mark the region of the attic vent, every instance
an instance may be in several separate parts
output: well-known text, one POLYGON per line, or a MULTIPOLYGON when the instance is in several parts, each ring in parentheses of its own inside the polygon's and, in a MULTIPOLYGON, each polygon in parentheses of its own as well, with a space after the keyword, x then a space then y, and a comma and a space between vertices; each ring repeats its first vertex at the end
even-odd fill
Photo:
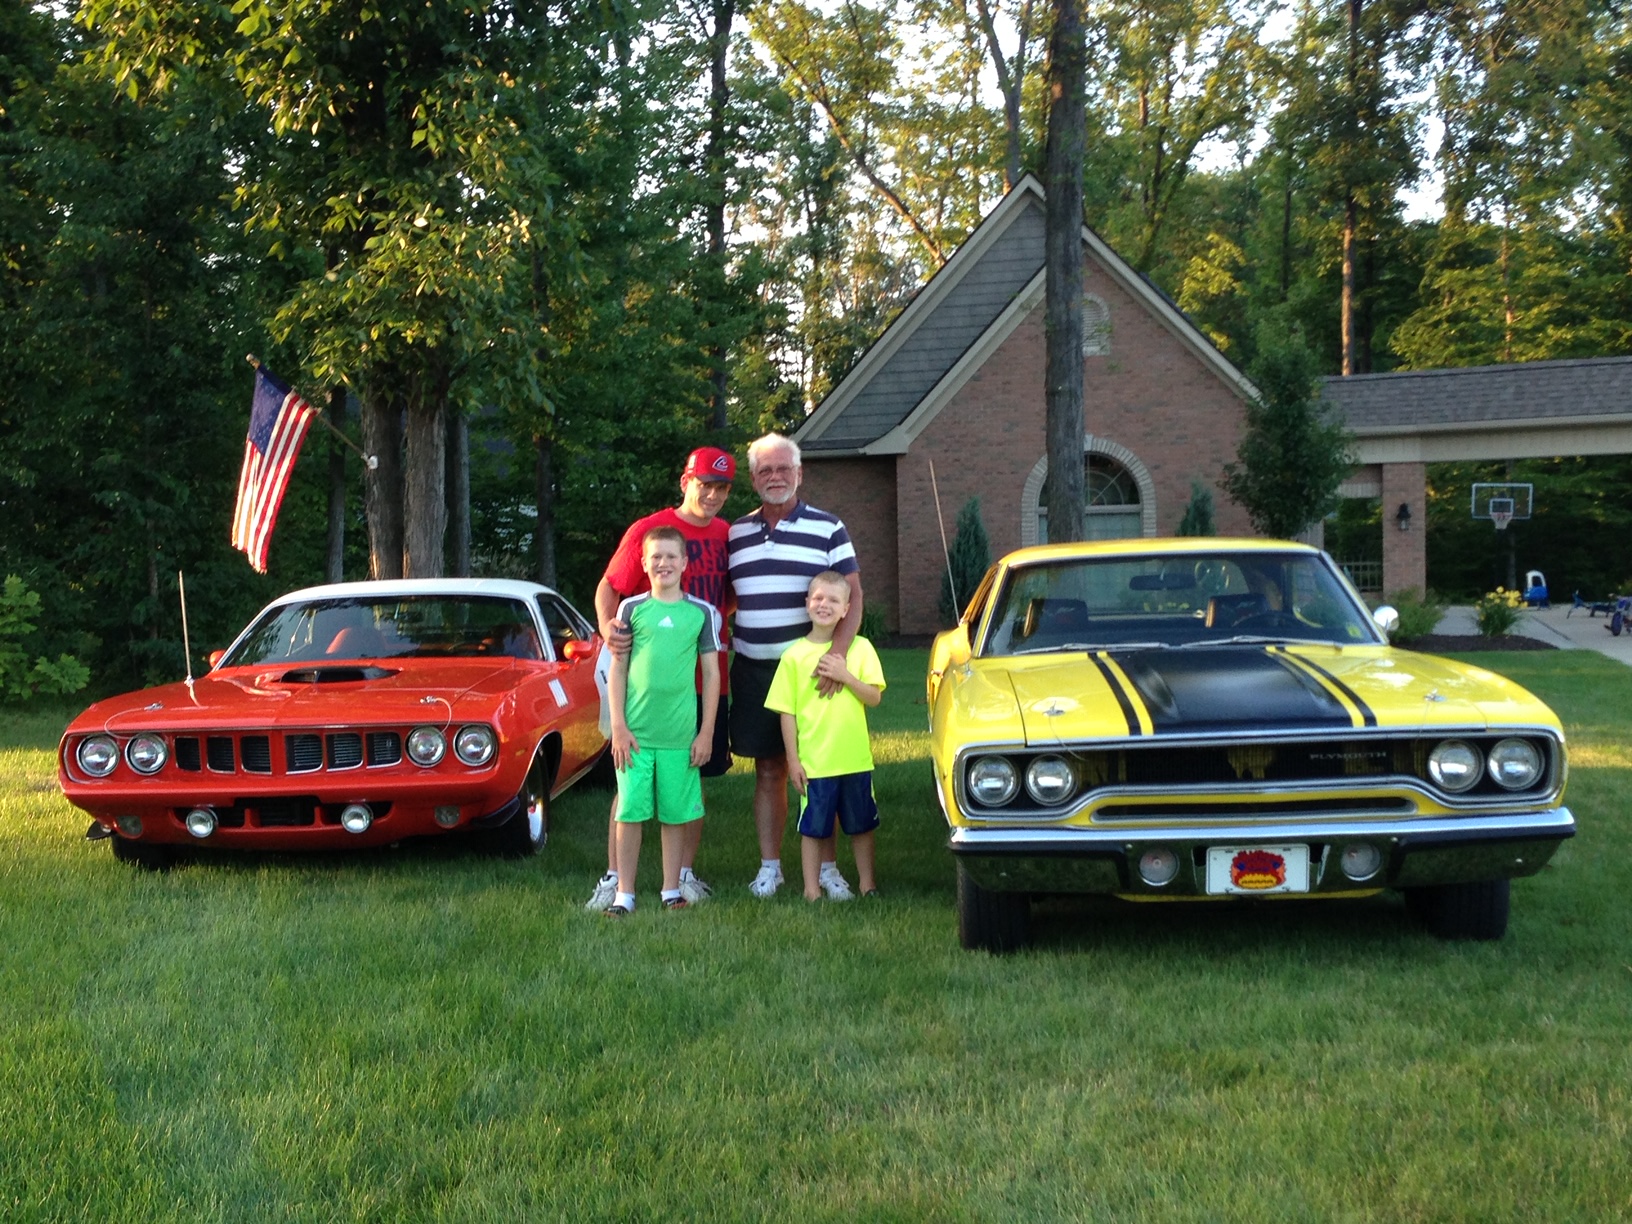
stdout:
POLYGON ((1110 313, 1107 304, 1095 294, 1085 294, 1082 303, 1082 330, 1083 340, 1082 349, 1084 357, 1109 355, 1111 338, 1110 313))

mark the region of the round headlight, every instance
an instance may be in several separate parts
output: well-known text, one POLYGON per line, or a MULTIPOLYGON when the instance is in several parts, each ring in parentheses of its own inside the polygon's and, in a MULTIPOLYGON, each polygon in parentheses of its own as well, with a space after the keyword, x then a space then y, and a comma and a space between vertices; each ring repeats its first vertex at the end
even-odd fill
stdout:
POLYGON ((976 759, 968 770, 968 791, 975 802, 987 807, 1001 806, 1011 801, 1018 791, 1019 777, 1012 763, 1005 758, 996 756, 989 756, 976 759))
POLYGON ((1382 863, 1382 854, 1378 847, 1370 843, 1349 843, 1341 852, 1339 861, 1341 869, 1348 878, 1357 882, 1369 879, 1380 870, 1382 863))
POLYGON ((358 834, 366 832, 372 824, 373 816, 371 808, 367 804, 356 803, 345 805, 340 815, 341 826, 349 833, 358 834))
POLYGON ((76 752, 76 760, 82 770, 92 777, 104 777, 111 773, 117 764, 119 755, 116 743, 112 737, 107 735, 93 735, 80 742, 76 752))
POLYGON ((480 766, 491 760, 496 748, 496 737, 492 729, 484 725, 470 725, 460 728, 455 737, 454 750, 459 760, 468 766, 480 766))
POLYGON ((441 731, 434 727, 424 726, 415 729, 409 733, 406 743, 407 755, 415 764, 426 767, 435 765, 442 759, 446 750, 446 741, 441 731))
POLYGON ((185 818, 185 825, 189 834, 200 840, 207 838, 215 832, 218 822, 215 812, 210 807, 198 807, 189 811, 185 818))
POLYGON ((1484 763, 1479 753, 1465 741, 1447 740, 1436 745, 1428 756, 1428 771, 1435 784, 1447 791, 1455 793, 1466 791, 1478 782, 1484 763))
POLYGON ((161 737, 151 734, 141 734, 132 738, 126 746, 125 755, 127 763, 138 773, 146 775, 156 773, 166 762, 168 753, 165 742, 161 737))
POLYGON ((1172 881, 1178 872, 1180 860, 1174 851, 1165 847, 1153 847, 1143 852, 1138 863, 1139 873, 1144 882, 1153 887, 1163 886, 1172 881))
POLYGON ((1063 802, 1071 796, 1076 786, 1074 774, 1068 762, 1060 756, 1049 755, 1039 757, 1032 761, 1026 771, 1025 779, 1027 791, 1035 801, 1044 806, 1054 806, 1063 802))
POLYGON ((1541 775, 1543 766, 1540 752, 1529 741, 1510 738, 1499 741, 1490 750, 1487 765, 1488 771, 1493 780, 1506 789, 1519 790, 1533 785, 1541 775))

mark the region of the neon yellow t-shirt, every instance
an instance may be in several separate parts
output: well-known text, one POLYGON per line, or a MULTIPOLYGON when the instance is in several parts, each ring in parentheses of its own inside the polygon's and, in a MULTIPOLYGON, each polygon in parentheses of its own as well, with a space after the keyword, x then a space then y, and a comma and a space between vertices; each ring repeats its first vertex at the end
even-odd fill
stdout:
MULTIPOLYGON (((830 646, 802 638, 785 648, 765 701, 766 709, 796 717, 799 758, 809 777, 824 778, 873 770, 874 766, 866 720, 866 706, 847 688, 829 699, 820 698, 813 672, 818 661, 830 646)), ((855 637, 846 654, 846 668, 861 681, 885 689, 885 680, 876 651, 864 637, 855 637)))

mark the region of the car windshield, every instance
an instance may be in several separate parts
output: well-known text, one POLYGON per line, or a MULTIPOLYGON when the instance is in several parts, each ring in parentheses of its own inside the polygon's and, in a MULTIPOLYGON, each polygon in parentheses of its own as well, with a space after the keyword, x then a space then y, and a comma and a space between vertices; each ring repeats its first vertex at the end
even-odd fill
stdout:
POLYGON ((413 657, 484 656, 539 659, 542 655, 531 615, 525 602, 506 598, 451 595, 321 599, 272 608, 259 619, 220 665, 237 666, 413 657))
POLYGON ((997 596, 982 652, 985 656, 1100 649, 1124 649, 1288 642, 1367 644, 1379 640, 1367 616, 1320 553, 1214 552, 1183 554, 1075 558, 1034 563, 1011 568, 997 596))

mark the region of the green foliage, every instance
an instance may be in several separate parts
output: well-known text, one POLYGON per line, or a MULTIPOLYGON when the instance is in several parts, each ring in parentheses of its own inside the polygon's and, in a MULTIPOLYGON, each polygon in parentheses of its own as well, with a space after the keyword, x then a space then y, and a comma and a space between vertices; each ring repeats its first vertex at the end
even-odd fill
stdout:
POLYGON ((15 575, 7 575, 0 590, 0 701, 20 701, 42 694, 59 696, 77 692, 86 687, 90 674, 87 668, 71 655, 61 654, 54 660, 42 655, 31 659, 26 644, 33 637, 40 606, 40 597, 15 575))
POLYGON ((1399 616, 1399 623, 1391 638, 1398 642, 1407 642, 1433 633, 1444 615, 1445 602, 1431 591, 1421 596, 1413 588, 1394 592, 1385 601, 1394 607, 1399 616))
POLYGON ((888 624, 888 609, 876 601, 864 601, 860 626, 858 631, 861 636, 876 644, 882 641, 889 635, 888 624))
POLYGON ((1503 636, 1509 633, 1517 623, 1523 608, 1521 592, 1498 586, 1495 590, 1484 594, 1474 606, 1479 634, 1486 636, 1503 636))
POLYGON ((1234 462, 1225 465, 1224 488, 1247 511, 1256 530, 1267 536, 1290 539, 1330 511, 1338 502, 1337 489, 1352 467, 1349 438, 1339 421, 1331 419, 1318 397, 1317 368, 1313 356, 1299 336, 1268 332, 1259 337, 1259 357, 1250 370, 1260 395, 1246 407, 1246 424, 1234 462))
POLYGON ((1179 536, 1204 537, 1216 534, 1212 492, 1198 481, 1192 481, 1190 498, 1175 534, 1179 536))
POLYGON ((942 574, 938 607, 941 622, 946 628, 956 624, 965 605, 972 596, 991 564, 990 543, 981 517, 979 497, 971 497, 960 511, 951 545, 949 561, 950 571, 942 574))

